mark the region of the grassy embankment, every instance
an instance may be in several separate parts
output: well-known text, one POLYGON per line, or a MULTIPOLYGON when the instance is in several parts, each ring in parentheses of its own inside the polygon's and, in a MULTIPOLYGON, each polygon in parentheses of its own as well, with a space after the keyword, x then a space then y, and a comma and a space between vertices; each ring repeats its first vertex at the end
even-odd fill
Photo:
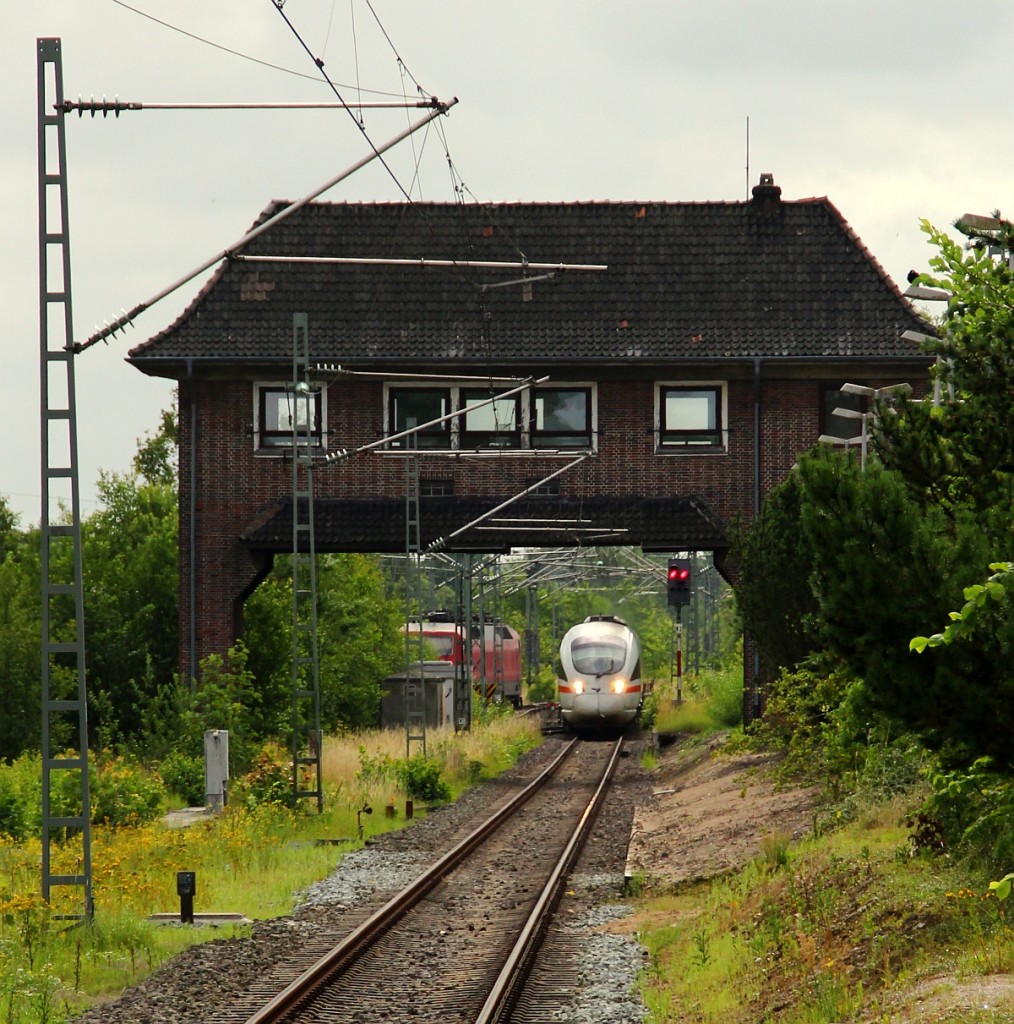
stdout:
MULTIPOLYGON (((396 730, 326 739, 322 758, 326 797, 324 813, 294 813, 278 803, 231 804, 220 817, 185 828, 168 828, 162 819, 142 825, 113 828, 97 824, 91 830, 95 915, 93 926, 67 929, 55 917, 66 892, 54 890, 54 907, 48 908, 40 897, 40 844, 37 838, 18 843, 0 837, 0 1021, 4 1024, 56 1024, 138 982, 175 953, 197 942, 243 934, 249 926, 237 924, 216 928, 157 926, 146 919, 154 912, 179 912, 175 873, 181 870, 196 871, 195 912, 238 912, 255 920, 289 913, 302 890, 331 871, 347 851, 375 834, 405 825, 405 732, 396 730)), ((427 743, 428 761, 440 768, 428 782, 454 797, 482 778, 499 774, 540 741, 536 723, 507 716, 478 724, 470 733, 455 736, 451 730, 429 730, 427 743)), ((54 870, 75 870, 80 857, 80 845, 71 841, 59 850, 54 870)))
MULTIPOLYGON (((633 924, 651 959, 641 983, 651 1022, 698 1022, 794 1024, 897 1021, 1014 1022, 1014 898, 1008 899, 1011 883, 996 885, 1014 866, 984 863, 943 849, 928 817, 921 812, 930 791, 925 779, 930 763, 924 752, 886 745, 863 751, 855 777, 824 779, 829 794, 815 817, 813 834, 795 844, 773 822, 757 858, 736 872, 663 892, 646 878, 633 924)), ((684 745, 728 722, 731 688, 720 675, 696 681, 685 704, 677 708, 659 694, 659 726, 682 733, 684 745)), ((745 743, 741 731, 730 733, 730 753, 745 743)))

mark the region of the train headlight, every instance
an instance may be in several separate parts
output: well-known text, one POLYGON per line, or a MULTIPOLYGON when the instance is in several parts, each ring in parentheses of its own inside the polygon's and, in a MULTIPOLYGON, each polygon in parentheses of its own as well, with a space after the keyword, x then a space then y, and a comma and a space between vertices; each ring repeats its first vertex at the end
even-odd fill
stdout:
POLYGON ((610 687, 613 693, 618 694, 624 693, 626 689, 626 680, 622 678, 616 678, 611 682, 610 687))
POLYGON ((582 694, 584 691, 585 685, 583 680, 576 680, 573 684, 573 690, 574 694, 582 694))

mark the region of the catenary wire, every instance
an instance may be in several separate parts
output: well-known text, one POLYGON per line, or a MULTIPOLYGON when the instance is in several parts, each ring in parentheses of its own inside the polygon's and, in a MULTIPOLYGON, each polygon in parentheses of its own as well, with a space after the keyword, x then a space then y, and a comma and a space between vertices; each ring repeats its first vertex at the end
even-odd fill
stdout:
MULTIPOLYGON (((113 3, 137 15, 198 42, 270 69, 314 82, 321 82, 318 77, 268 62, 261 59, 231 48, 198 35, 132 6, 122 0, 109 0, 113 3)), ((363 89, 362 92, 380 96, 397 96, 397 93, 368 89, 363 89)))
POLYGON ((373 16, 380 31, 390 47, 396 58, 398 64, 408 75, 415 87, 417 92, 422 93, 423 91, 418 81, 408 68, 383 24, 380 20, 370 0, 366 0, 366 5, 370 12, 373 16))
MULTIPOLYGON (((494 355, 491 332, 491 313, 487 306, 483 292, 472 271, 472 285, 475 290, 479 305, 481 322, 480 335, 491 378, 494 355)), ((366 129, 361 114, 358 119, 350 108, 346 108, 369 146, 373 149, 385 170, 412 210, 427 220, 421 209, 414 201, 388 162, 379 154, 366 129)), ((306 53, 315 64, 337 98, 344 103, 337 86, 326 72, 323 60, 319 57, 315 57, 298 30, 283 10, 285 0, 271 0, 272 4, 306 53)), ((369 0, 365 1, 392 49, 399 66, 415 81, 376 14, 369 0)), ((501 233, 521 256, 524 262, 527 258, 507 232, 501 233)), ((413 143, 415 166, 413 181, 417 179, 421 154, 417 154, 413 143)), ((445 136, 441 136, 445 143, 445 153, 450 163, 445 136)), ((494 409, 494 421, 498 417, 494 409)))
MULTIPOLYGON (((315 57, 298 30, 282 9, 285 0, 270 0, 302 48, 319 69, 321 74, 338 99, 344 103, 337 86, 330 78, 324 67, 323 61, 319 58, 315 57)), ((421 217, 425 223, 427 219, 421 207, 415 202, 387 161, 378 154, 379 161, 408 204, 408 208, 421 217)), ((364 125, 356 117, 350 108, 346 108, 369 146, 375 151, 375 147, 364 125)), ((416 81, 398 55, 396 49, 391 44, 399 65, 407 72, 414 82, 416 81)), ((480 296, 480 303, 485 307, 481 295, 481 289, 477 287, 476 280, 470 281, 480 296)), ((381 29, 390 44, 390 38, 381 25, 381 29)), ((475 276, 473 271, 469 276, 475 276)), ((417 166, 419 157, 416 157, 417 166)), ((371 7, 371 12, 376 16, 371 7)))
MULTIPOLYGON (((354 63, 357 95, 360 95, 360 88, 361 80, 359 64, 359 53, 354 4, 354 0, 349 0, 349 10, 353 48, 354 63)), ((364 124, 362 111, 360 109, 359 118, 360 127, 364 124)))
POLYGON ((322 55, 326 53, 329 42, 337 0, 332 0, 332 4, 323 46, 322 51, 322 55))
MULTIPOLYGON (((325 69, 323 59, 314 55, 295 26, 285 13, 281 4, 276 0, 270 0, 271 4, 277 11, 299 44, 318 68, 325 81, 338 100, 345 103, 338 86, 330 77, 325 69)), ((377 148, 364 125, 356 116, 351 109, 346 106, 347 112, 359 129, 362 136, 396 187, 401 193, 408 203, 412 204, 411 196, 407 192, 393 169, 377 148)))

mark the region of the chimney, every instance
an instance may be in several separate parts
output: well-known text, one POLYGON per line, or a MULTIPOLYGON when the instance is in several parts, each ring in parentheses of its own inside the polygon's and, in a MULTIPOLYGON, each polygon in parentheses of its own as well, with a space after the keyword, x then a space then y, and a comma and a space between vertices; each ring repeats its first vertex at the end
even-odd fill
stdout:
POLYGON ((762 173, 758 184, 752 188, 752 202, 761 212, 772 212, 780 208, 781 188, 774 183, 773 173, 762 173))

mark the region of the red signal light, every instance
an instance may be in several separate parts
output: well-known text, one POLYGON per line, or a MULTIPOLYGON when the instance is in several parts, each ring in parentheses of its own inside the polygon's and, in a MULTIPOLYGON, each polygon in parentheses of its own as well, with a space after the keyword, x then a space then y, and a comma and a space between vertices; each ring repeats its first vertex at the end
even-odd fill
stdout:
POLYGON ((691 574, 691 563, 689 559, 669 559, 667 574, 667 589, 668 605, 680 607, 689 603, 691 592, 690 578, 691 574))

